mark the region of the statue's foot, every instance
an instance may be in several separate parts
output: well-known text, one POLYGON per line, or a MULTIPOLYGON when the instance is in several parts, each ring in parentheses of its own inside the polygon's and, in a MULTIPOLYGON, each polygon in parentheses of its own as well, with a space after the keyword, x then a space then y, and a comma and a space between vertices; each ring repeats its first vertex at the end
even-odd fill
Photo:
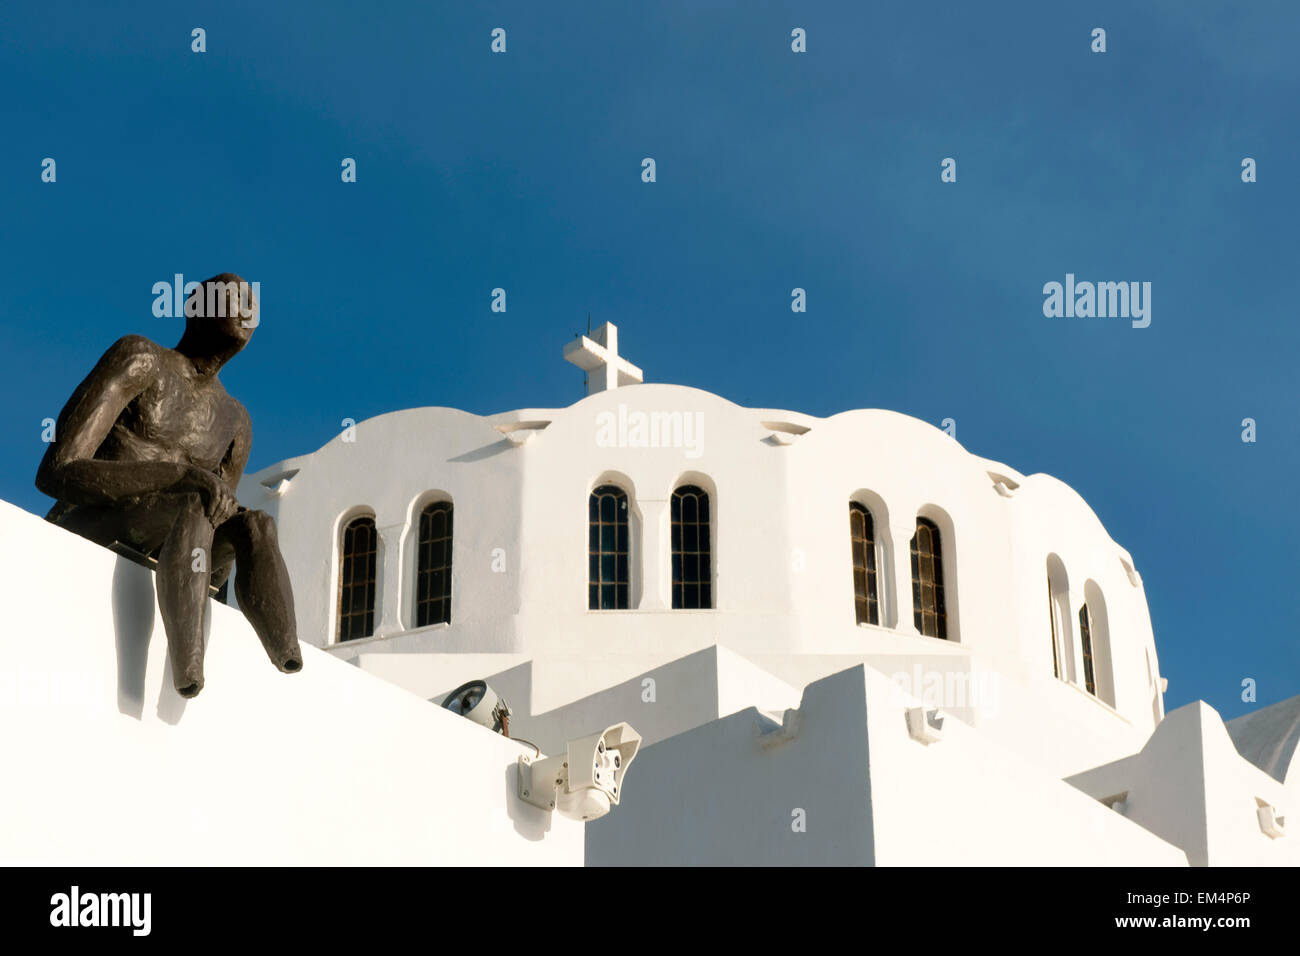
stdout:
POLYGON ((272 663, 283 673, 296 673, 302 669, 302 655, 299 643, 295 636, 283 641, 264 641, 264 647, 272 663))
POLYGON ((169 661, 173 677, 174 688, 180 696, 187 699, 196 697, 204 687, 204 651, 201 638, 197 639, 196 643, 178 648, 169 638, 169 661))
POLYGON ((178 674, 174 682, 177 693, 182 697, 188 699, 196 697, 205 685, 201 671, 178 674))

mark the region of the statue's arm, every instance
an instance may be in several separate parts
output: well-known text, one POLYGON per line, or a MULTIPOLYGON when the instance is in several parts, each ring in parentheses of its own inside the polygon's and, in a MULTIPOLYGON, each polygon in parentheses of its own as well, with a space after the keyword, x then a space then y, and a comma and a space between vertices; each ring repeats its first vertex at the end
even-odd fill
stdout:
POLYGON ((55 438, 48 447, 36 477, 36 487, 48 496, 74 504, 102 505, 184 484, 191 469, 181 464, 165 462, 133 462, 96 460, 95 454, 124 409, 156 378, 159 346, 140 336, 127 336, 114 343, 72 395, 56 421, 55 438))
POLYGON ((236 407, 239 417, 239 425, 223 459, 217 470, 217 474, 232 490, 236 489, 247 464, 251 448, 251 421, 245 409, 240 405, 236 407))

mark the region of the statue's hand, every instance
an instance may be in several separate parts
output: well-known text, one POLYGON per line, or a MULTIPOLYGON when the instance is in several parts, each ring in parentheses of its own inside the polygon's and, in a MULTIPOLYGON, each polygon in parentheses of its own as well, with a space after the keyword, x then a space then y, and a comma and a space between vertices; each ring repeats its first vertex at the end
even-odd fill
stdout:
POLYGON ((198 467, 190 467, 177 489, 198 492, 202 498, 205 511, 214 528, 218 527, 236 513, 240 506, 234 492, 219 476, 198 467))

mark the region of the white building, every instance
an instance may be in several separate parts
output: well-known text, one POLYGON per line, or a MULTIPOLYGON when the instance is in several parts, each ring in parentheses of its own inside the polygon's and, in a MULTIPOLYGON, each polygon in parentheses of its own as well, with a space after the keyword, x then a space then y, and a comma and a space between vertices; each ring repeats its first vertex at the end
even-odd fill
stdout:
MULTIPOLYGON (((609 324, 564 349, 589 374, 588 397, 564 409, 525 409, 484 418, 446 407, 403 410, 353 424, 323 448, 244 477, 240 501, 275 515, 294 590, 301 640, 317 646, 300 675, 252 674, 260 648, 239 615, 217 607, 213 627, 243 649, 260 700, 280 714, 274 694, 310 684, 311 707, 294 713, 302 732, 364 751, 368 739, 435 749, 440 770, 476 784, 441 796, 459 834, 475 833, 500 861, 574 862, 573 827, 587 864, 685 863, 848 864, 1292 864, 1300 857, 1284 819, 1299 790, 1300 697, 1225 724, 1200 701, 1167 715, 1143 583, 1133 560, 1068 485, 973 455, 937 427, 890 411, 854 410, 823 419, 783 410, 747 409, 695 388, 648 383, 618 352, 617 330, 609 324), (430 704, 470 679, 485 679, 513 708, 508 732, 556 755, 571 741, 625 720, 643 737, 619 807, 586 826, 520 803, 505 781, 525 747, 430 704)), ((210 681, 190 710, 236 707, 243 670, 210 681)), ((4 522, 60 548, 99 550, 9 508, 4 522)), ((432 834, 409 853, 435 863, 462 859, 432 834)), ((106 753, 135 744, 130 721, 100 733, 106 753)), ((383 785, 427 794, 430 783, 401 770, 383 785)), ((119 606, 120 587, 104 585, 97 613, 119 606)), ((28 673, 56 666, 48 651, 31 651, 28 673)), ((158 677, 159 713, 169 707, 170 680, 158 677)), ((25 564, 2 573, 40 586, 25 564)), ((156 746, 184 727, 163 719, 156 746)), ((39 839, 19 846, 34 857, 45 855, 39 839)))

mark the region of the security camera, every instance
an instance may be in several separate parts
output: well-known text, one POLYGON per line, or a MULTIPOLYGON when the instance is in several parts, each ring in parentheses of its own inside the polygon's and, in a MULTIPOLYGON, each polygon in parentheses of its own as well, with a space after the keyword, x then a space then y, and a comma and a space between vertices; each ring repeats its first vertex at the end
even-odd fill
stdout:
POLYGON ((620 799, 626 770, 639 749, 641 737, 628 723, 618 723, 601 732, 567 743, 565 754, 544 758, 525 756, 519 757, 518 790, 520 799, 544 810, 557 809, 566 817, 586 821, 604 816, 620 799))
POLYGON ((509 737, 509 719, 512 713, 506 702, 502 699, 482 680, 475 680, 462 685, 448 694, 441 704, 444 708, 468 718, 478 724, 509 737))

